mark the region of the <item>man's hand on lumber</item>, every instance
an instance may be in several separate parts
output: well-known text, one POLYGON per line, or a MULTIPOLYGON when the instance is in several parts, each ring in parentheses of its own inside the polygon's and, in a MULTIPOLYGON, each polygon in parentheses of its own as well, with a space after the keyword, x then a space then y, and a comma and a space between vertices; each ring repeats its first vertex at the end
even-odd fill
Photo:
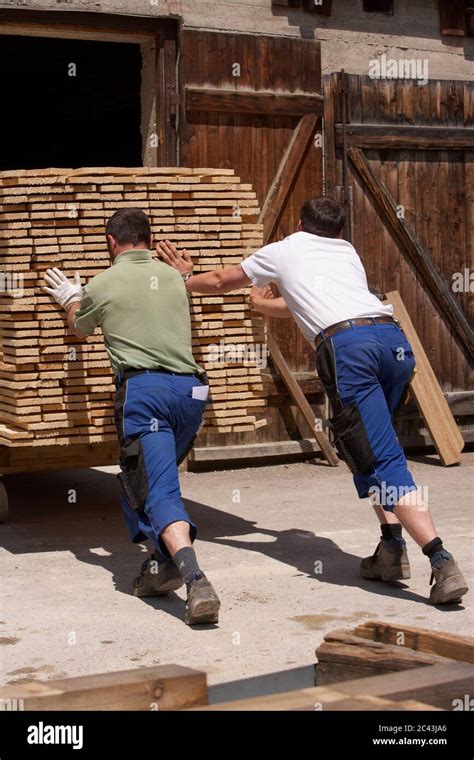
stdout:
POLYGON ((262 288, 253 286, 250 292, 249 299, 249 303, 252 309, 265 315, 278 318, 291 318, 292 314, 283 298, 275 296, 270 284, 262 288))
POLYGON ((75 272, 74 281, 70 281, 59 268, 47 269, 44 279, 49 287, 43 287, 43 290, 49 294, 66 312, 68 325, 71 330, 76 337, 85 338, 85 334, 77 330, 75 326, 75 315, 79 308, 82 296, 82 287, 79 273, 75 272))
POLYGON ((186 249, 179 250, 174 244, 169 241, 159 241, 156 245, 156 250, 159 258, 176 270, 182 275, 192 275, 193 269, 193 265, 191 257, 186 249))
POLYGON ((80 302, 82 297, 82 287, 79 272, 75 272, 74 281, 70 281, 59 268, 47 269, 44 279, 49 287, 43 287, 43 290, 49 294, 57 303, 67 311, 70 305, 74 302, 80 302))

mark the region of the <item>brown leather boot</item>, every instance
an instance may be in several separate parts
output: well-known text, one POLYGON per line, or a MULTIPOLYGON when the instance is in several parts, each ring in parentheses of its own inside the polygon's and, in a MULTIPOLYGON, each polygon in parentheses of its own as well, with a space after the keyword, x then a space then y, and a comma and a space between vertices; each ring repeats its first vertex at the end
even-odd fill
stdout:
POLYGON ((430 581, 430 586, 435 578, 435 582, 431 589, 429 602, 434 605, 449 603, 458 603, 469 589, 467 584, 455 560, 452 558, 447 560, 438 568, 432 568, 432 573, 430 581))
POLYGON ((362 560, 360 568, 360 572, 363 578, 387 581, 395 581, 405 579, 409 579, 411 575, 407 551, 405 546, 395 549, 395 551, 389 551, 385 546, 383 541, 380 541, 373 555, 362 560))
POLYGON ((211 584, 205 576, 192 581, 189 587, 186 608, 185 618, 184 622, 189 625, 217 623, 220 606, 220 601, 211 584))
POLYGON ((160 563, 159 564, 153 553, 144 562, 139 576, 135 578, 133 585, 133 595, 140 597, 165 595, 180 588, 184 582, 174 562, 170 559, 160 563))

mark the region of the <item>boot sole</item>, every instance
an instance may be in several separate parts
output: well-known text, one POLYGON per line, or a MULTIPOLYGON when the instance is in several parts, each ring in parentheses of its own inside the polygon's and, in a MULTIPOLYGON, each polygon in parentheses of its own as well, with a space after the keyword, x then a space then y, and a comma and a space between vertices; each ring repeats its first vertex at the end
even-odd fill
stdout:
POLYGON ((168 594, 179 589, 184 585, 184 581, 180 578, 178 579, 171 579, 163 584, 158 588, 150 588, 150 590, 140 591, 140 589, 136 587, 133 588, 133 595, 138 597, 159 596, 163 596, 168 594))
POLYGON ((386 570, 373 572, 368 569, 368 570, 361 569, 361 576, 366 579, 379 580, 390 582, 391 581, 406 580, 411 578, 411 571, 409 566, 404 565, 392 568, 387 568, 386 570))
POLYGON ((204 624, 208 623, 217 623, 218 621, 220 605, 220 601, 216 598, 209 598, 198 601, 194 606, 192 613, 188 610, 186 610, 184 623, 188 625, 204 624))
POLYGON ((459 582, 465 585, 455 585, 451 589, 438 591, 433 599, 430 596, 430 604, 436 605, 450 603, 460 603, 463 596, 467 593, 469 589, 462 577, 459 582))

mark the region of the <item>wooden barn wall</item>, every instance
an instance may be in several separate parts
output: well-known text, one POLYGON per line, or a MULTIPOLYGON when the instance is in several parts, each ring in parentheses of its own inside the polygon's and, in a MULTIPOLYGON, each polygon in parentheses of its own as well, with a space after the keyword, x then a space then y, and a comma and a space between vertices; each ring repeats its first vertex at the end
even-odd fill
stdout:
MULTIPOLYGON (((391 149, 388 129, 386 147, 364 150, 371 167, 386 186, 396 203, 404 207, 405 219, 412 227, 428 253, 432 262, 452 290, 453 274, 473 270, 472 252, 474 228, 474 189, 473 151, 451 149, 448 131, 444 150, 391 149)), ((349 185, 352 189, 353 242, 365 265, 370 286, 382 292, 399 290, 442 387, 446 392, 469 390, 473 384, 467 357, 437 308, 430 293, 381 220, 355 174, 349 171, 349 185)), ((422 87, 414 81, 393 80, 389 81, 373 80, 366 76, 348 75, 347 79, 348 93, 348 120, 351 125, 367 125, 449 127, 473 127, 473 84, 455 81, 434 81, 422 87)), ((327 186, 328 192, 337 194, 342 182, 342 150, 332 154, 334 125, 342 122, 340 96, 338 92, 338 74, 325 78, 326 114, 326 130, 329 150, 327 186)), ((467 292, 452 292, 469 318, 473 316, 473 293, 467 292)))
MULTIPOLYGON (((320 43, 305 40, 184 30, 181 39, 181 93, 186 86, 205 87, 215 89, 296 93, 321 93, 320 43), (235 64, 240 64, 240 76, 233 76, 235 64)), ((185 121, 180 126, 180 163, 186 167, 210 166, 218 168, 234 168, 244 183, 251 183, 256 192, 261 206, 272 183, 279 165, 301 116, 288 114, 277 116, 259 113, 188 111, 184 107, 181 118, 185 121)), ((310 145, 272 238, 278 240, 295 231, 299 216, 299 209, 306 198, 322 194, 323 188, 322 149, 310 145)), ((270 327, 291 369, 301 375, 313 372, 313 380, 306 380, 305 390, 310 393, 319 387, 314 372, 314 354, 292 320, 271 320, 270 327)), ((212 438, 208 436, 207 444, 247 443, 286 440, 300 437, 288 405, 289 396, 270 399, 270 404, 281 403, 281 407, 272 406, 268 411, 268 424, 254 433, 212 438)), ((317 130, 322 130, 321 119, 317 130)))

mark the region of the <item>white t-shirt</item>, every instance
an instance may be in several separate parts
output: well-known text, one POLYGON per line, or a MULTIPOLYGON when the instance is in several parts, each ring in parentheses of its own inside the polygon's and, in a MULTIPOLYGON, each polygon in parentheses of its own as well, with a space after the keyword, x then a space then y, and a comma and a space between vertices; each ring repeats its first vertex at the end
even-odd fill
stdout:
POLYGON ((282 241, 270 244, 262 248, 242 262, 242 268, 254 285, 261 288, 270 283, 276 283, 283 297, 305 337, 312 343, 320 331, 340 321, 362 317, 393 316, 392 305, 383 305, 379 299, 369 291, 365 271, 359 256, 351 244, 342 239, 321 237, 303 231, 294 233, 282 241))

